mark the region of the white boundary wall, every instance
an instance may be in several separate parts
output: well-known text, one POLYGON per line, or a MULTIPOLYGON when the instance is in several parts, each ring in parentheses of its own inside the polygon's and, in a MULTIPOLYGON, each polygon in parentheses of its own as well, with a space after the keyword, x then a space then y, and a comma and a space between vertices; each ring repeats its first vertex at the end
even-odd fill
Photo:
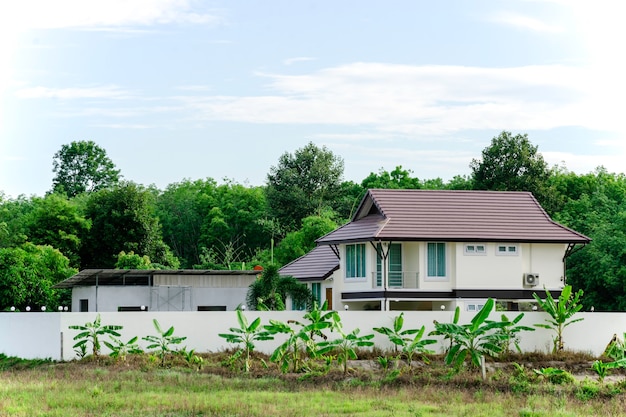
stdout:
MULTIPOLYGON (((69 329, 69 325, 81 325, 95 320, 97 313, 83 313, 32 312, 28 313, 0 313, 0 353, 28 359, 41 358, 50 358, 54 360, 71 360, 76 358, 73 337, 79 332, 69 329)), ((213 352, 233 347, 217 334, 229 332, 229 327, 238 327, 236 311, 218 312, 101 312, 102 325, 122 325, 121 338, 124 342, 135 336, 158 335, 151 321, 156 318, 164 331, 174 325, 174 335, 188 337, 181 345, 199 352, 213 352)), ((597 356, 601 355, 612 336, 616 334, 621 337, 626 330, 626 313, 580 313, 573 317, 585 319, 565 328, 564 338, 566 350, 589 352, 597 356)), ((391 347, 387 338, 373 331, 373 327, 392 327, 394 317, 398 316, 400 311, 347 311, 339 313, 346 333, 358 327, 361 335, 375 333, 374 344, 383 349, 391 347)), ((427 333, 434 328, 433 321, 451 322, 453 312, 424 312, 406 311, 404 329, 418 328, 425 324, 427 333)), ((538 328, 533 332, 521 332, 521 347, 523 351, 551 351, 554 331, 538 328)), ((285 321, 292 319, 301 321, 303 312, 294 311, 272 312, 245 311, 249 323, 260 316, 263 324, 269 324, 270 319, 285 321)), ((531 327, 535 324, 544 322, 548 315, 541 312, 527 312, 520 323, 531 327)), ((256 350, 270 354, 278 345, 279 340, 257 342, 256 350)), ((510 319, 516 318, 517 312, 494 312, 490 318, 498 321, 503 313, 510 319)), ((460 323, 468 323, 475 313, 462 313, 460 323)), ((440 343, 431 348, 439 352, 443 347, 440 343)), ((145 348, 145 341, 140 340, 140 345, 145 348)))

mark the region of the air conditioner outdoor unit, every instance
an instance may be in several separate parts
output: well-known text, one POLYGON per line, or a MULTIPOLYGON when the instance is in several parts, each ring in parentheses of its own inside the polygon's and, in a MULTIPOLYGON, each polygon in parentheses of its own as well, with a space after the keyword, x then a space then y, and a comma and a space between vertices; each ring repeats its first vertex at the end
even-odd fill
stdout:
POLYGON ((524 275, 523 284, 527 286, 537 286, 539 283, 539 274, 535 273, 525 273, 524 275))

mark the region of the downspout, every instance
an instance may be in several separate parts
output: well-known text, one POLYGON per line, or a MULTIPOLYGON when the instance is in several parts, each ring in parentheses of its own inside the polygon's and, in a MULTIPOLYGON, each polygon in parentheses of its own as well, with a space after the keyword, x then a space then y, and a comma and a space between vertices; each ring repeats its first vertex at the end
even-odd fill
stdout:
POLYGON ((98 312, 98 292, 99 280, 99 276, 100 275, 96 274, 96 278, 95 295, 95 311, 98 312))

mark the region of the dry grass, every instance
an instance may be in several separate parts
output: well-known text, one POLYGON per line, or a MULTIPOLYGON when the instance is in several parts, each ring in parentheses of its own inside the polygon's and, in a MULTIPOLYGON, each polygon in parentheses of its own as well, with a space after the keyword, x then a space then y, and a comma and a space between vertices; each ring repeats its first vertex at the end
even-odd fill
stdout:
MULTIPOLYGON (((440 357, 431 357, 429 366, 416 364, 410 369, 400 362, 395 369, 381 370, 373 360, 352 363, 348 374, 344 375, 335 364, 327 370, 322 363, 310 364, 316 369, 306 374, 283 374, 262 355, 256 355, 251 373, 245 376, 236 366, 226 367, 231 351, 202 355, 205 361, 201 370, 191 369, 180 357, 170 357, 167 368, 162 368, 148 355, 132 355, 124 361, 103 357, 63 363, 33 363, 15 360, 0 373, 0 416, 117 416, 161 417, 188 416, 336 416, 541 416, 626 416, 626 383, 599 384, 590 380, 564 385, 551 384, 536 376, 528 365, 523 373, 511 365, 501 365, 490 372, 487 381, 483 381, 477 371, 466 371, 454 375, 442 364, 440 357)), ((519 363, 531 363, 532 357, 517 357, 519 363)), ((537 359, 536 364, 548 363, 548 357, 537 359)))

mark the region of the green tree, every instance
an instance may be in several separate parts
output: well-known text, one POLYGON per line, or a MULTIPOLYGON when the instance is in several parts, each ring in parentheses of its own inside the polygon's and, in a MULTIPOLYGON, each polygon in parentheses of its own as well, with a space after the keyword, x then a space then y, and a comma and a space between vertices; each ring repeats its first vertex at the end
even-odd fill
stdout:
POLYGON ((372 189, 376 188, 383 189, 422 189, 420 180, 416 177, 410 177, 414 173, 410 170, 406 170, 402 166, 398 166, 390 172, 388 172, 381 168, 378 174, 370 173, 369 176, 364 179, 361 184, 365 189, 372 189))
POLYGON ((145 270, 152 269, 152 264, 149 257, 147 255, 141 256, 132 252, 127 253, 123 251, 118 254, 118 257, 115 266, 116 269, 130 269, 145 270))
POLYGON ((69 294, 64 290, 59 290, 52 288, 55 284, 75 274, 77 271, 69 266, 69 260, 58 251, 50 246, 42 246, 26 243, 18 247, 0 249, 0 310, 5 310, 13 306, 22 311, 27 305, 34 309, 43 306, 54 309, 62 304, 67 304, 69 300, 69 294))
POLYGON ((70 197, 86 192, 92 192, 115 185, 119 180, 119 171, 107 155, 105 150, 92 141, 75 141, 62 146, 53 159, 53 171, 55 175, 53 179, 53 192, 64 193, 70 197))
POLYGON ((49 245, 61 251, 70 261, 71 267, 80 267, 80 257, 81 237, 88 232, 90 225, 81 212, 77 204, 58 194, 50 194, 43 198, 35 197, 32 200, 33 209, 24 218, 24 228, 29 240, 33 243, 41 245, 49 245))
POLYGON ((626 258, 626 176, 622 174, 611 174, 601 167, 590 174, 578 175, 562 170, 553 173, 552 182, 561 195, 562 209, 553 217, 559 222, 592 238, 592 242, 582 250, 576 251, 567 259, 567 282, 575 288, 584 290, 585 296, 581 301, 584 309, 588 311, 592 306, 599 311, 626 311, 626 295, 623 290, 626 283, 626 268, 623 263, 626 258))
POLYGON ((310 290, 307 286, 300 283, 293 277, 279 275, 277 266, 271 264, 263 272, 259 279, 258 279, 250 285, 247 295, 247 304, 250 309, 255 310, 285 310, 285 305, 286 299, 289 295, 295 305, 302 305, 311 306, 313 301, 313 297, 310 290))
POLYGON ((155 263, 167 268, 177 268, 177 259, 170 254, 168 248, 162 241, 159 220, 153 215, 153 193, 140 186, 130 182, 121 184, 114 188, 101 190, 91 194, 87 202, 86 217, 91 221, 92 225, 89 233, 83 242, 81 257, 83 267, 109 268, 114 267, 118 253, 132 251, 141 256, 146 255, 155 263))
POLYGON ((304 147, 296 150, 294 154, 284 153, 279 159, 278 166, 272 166, 267 177, 266 195, 271 213, 287 231, 296 230, 300 225, 302 219, 310 215, 321 213, 326 207, 334 208, 340 191, 344 167, 343 160, 325 147, 319 147, 311 142, 304 147))
POLYGON ((5 199, 0 196, 0 248, 5 247, 15 247, 27 242, 27 232, 25 219, 33 209, 33 202, 22 195, 16 199, 5 199))
POLYGON ((309 216, 303 219, 301 228, 297 231, 288 233, 281 241, 276 248, 275 253, 275 257, 276 261, 279 265, 283 265, 307 253, 316 246, 315 240, 337 228, 337 224, 330 218, 331 213, 322 213, 322 216, 309 216))
POLYGON ((217 184, 213 179, 191 181, 187 180, 168 185, 166 189, 158 195, 155 208, 157 217, 161 220, 163 240, 172 250, 175 256, 180 259, 183 267, 188 268, 200 263, 201 248, 200 242, 204 220, 208 212, 215 204, 215 195, 217 184))
POLYGON ((258 221, 267 215, 267 205, 264 190, 260 187, 248 187, 229 181, 215 188, 213 199, 213 206, 203 219, 200 240, 200 246, 213 253, 214 262, 230 269, 233 263, 240 263, 251 259, 256 252, 269 244, 263 225, 258 221))
POLYGON ((514 135, 510 132, 504 131, 498 136, 493 138, 491 144, 482 151, 482 156, 481 160, 473 159, 470 164, 475 189, 480 190, 509 191, 530 191, 542 204, 546 210, 551 211, 550 194, 548 187, 548 183, 550 172, 541 154, 537 152, 538 147, 531 144, 526 133, 514 135))

